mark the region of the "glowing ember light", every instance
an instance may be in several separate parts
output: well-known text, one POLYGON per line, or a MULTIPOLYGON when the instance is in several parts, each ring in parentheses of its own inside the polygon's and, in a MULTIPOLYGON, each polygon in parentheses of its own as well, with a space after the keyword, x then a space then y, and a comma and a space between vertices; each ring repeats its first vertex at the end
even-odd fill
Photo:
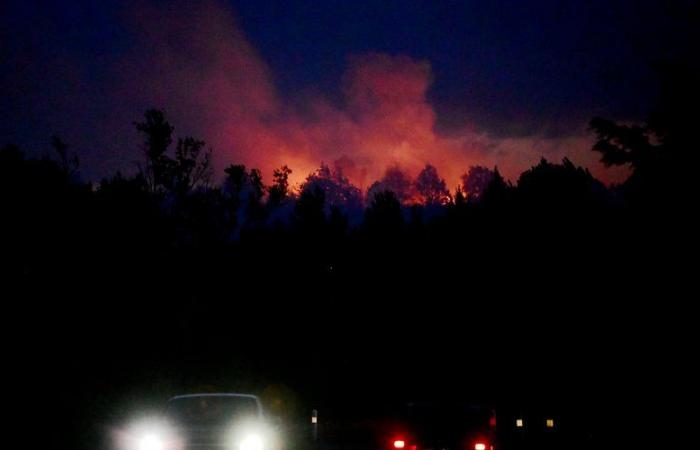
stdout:
POLYGON ((401 440, 395 440, 393 444, 394 448, 401 449, 403 449, 405 446, 405 441, 401 440))
POLYGON ((523 419, 516 419, 516 427, 521 428, 525 425, 524 424, 523 419))
POLYGON ((552 419, 547 419, 546 422, 546 427, 549 428, 553 428, 554 426, 554 420, 552 419))
POLYGON ((480 443, 476 443, 474 447, 475 450, 486 450, 486 445, 484 443, 478 442, 480 443))

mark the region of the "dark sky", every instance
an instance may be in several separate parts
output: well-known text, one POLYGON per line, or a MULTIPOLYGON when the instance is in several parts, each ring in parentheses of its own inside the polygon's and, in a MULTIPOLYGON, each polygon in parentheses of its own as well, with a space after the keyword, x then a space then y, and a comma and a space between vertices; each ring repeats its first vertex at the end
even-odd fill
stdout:
POLYGON ((469 119, 497 134, 534 133, 543 127, 554 127, 551 131, 567 132, 567 123, 562 130, 555 128, 562 116, 586 119, 591 112, 606 113, 628 118, 641 118, 649 105, 647 93, 654 86, 649 66, 650 61, 671 56, 691 56, 686 34, 691 26, 681 2, 619 1, 601 0, 579 1, 536 0, 446 1, 319 1, 263 2, 246 0, 233 2, 246 32, 271 66, 280 86, 289 93, 316 83, 332 94, 343 71, 346 55, 373 51, 428 59, 432 64, 435 82, 430 96, 443 124, 459 126, 469 119))
POLYGON ((469 164, 499 165, 511 178, 543 156, 556 160, 568 156, 607 181, 619 180, 625 173, 602 169, 591 152, 586 123, 595 114, 623 120, 641 120, 653 101, 655 80, 650 64, 661 59, 697 59, 697 1, 568 0, 412 1, 210 0, 202 2, 174 1, 86 1, 54 2, 9 0, 2 3, 0 144, 17 143, 38 154, 47 150, 50 134, 59 133, 81 157, 83 177, 96 180, 117 170, 132 171, 139 157, 138 138, 131 124, 150 106, 165 108, 179 134, 194 134, 212 144, 218 169, 234 160, 262 167, 264 173, 285 162, 295 169, 296 182, 321 162, 345 161, 354 181, 365 186, 387 166, 397 163, 410 172, 431 161, 452 186, 469 164))

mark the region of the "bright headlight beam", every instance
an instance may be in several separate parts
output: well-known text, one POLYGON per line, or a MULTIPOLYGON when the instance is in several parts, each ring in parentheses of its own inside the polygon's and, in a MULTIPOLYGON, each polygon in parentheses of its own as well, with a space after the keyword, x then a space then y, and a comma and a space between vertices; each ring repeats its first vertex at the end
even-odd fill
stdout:
POLYGON ((138 450, 163 450, 164 446, 162 441, 156 434, 150 434, 143 437, 139 442, 138 450))
POLYGON ((263 440, 259 435, 255 434, 250 434, 245 437, 240 443, 239 450, 263 450, 263 440))

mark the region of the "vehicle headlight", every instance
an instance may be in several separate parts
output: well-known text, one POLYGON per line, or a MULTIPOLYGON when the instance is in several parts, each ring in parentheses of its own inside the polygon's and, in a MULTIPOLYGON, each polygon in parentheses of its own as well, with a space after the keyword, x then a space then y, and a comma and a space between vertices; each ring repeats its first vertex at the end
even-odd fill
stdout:
POLYGON ((263 450, 264 445, 263 444, 263 439, 257 434, 247 434, 240 442, 238 450, 263 450))
POLYGON ((160 437, 155 434, 149 434, 142 437, 139 441, 138 446, 138 450, 164 450, 164 445, 163 441, 160 437))

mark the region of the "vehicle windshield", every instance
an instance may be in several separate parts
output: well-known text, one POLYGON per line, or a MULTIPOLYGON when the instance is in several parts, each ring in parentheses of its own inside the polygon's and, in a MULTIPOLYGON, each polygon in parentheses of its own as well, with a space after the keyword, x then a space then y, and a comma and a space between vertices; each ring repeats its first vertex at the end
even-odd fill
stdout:
POLYGON ((175 398, 169 402, 166 410, 168 417, 179 423, 195 426, 222 426, 238 420, 256 419, 259 415, 259 407, 257 402, 253 397, 237 396, 195 396, 175 398))

